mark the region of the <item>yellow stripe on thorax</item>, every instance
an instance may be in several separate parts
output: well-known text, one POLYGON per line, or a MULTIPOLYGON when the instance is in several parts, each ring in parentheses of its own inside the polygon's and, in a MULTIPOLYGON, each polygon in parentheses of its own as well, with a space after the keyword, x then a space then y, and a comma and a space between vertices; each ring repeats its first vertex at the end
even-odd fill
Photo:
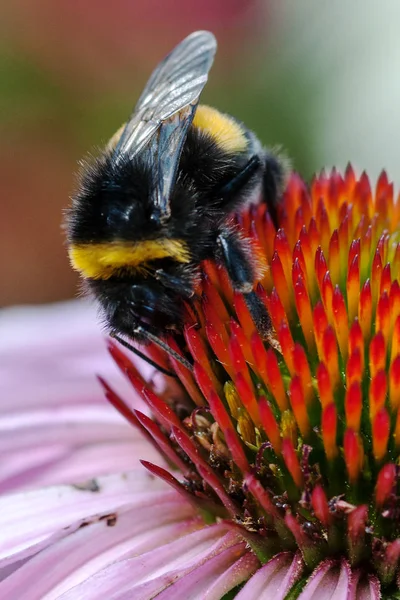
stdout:
POLYGON ((185 242, 175 239, 162 238, 157 240, 144 240, 134 244, 120 241, 89 244, 72 244, 69 249, 69 255, 72 266, 86 278, 97 279, 108 279, 119 270, 126 268, 131 268, 141 270, 146 270, 146 262, 164 258, 171 258, 181 263, 188 263, 190 259, 190 254, 185 242))
POLYGON ((248 144, 243 127, 234 119, 228 115, 224 114, 209 106, 198 105, 193 121, 193 125, 213 137, 218 145, 227 152, 232 153, 245 151, 248 144))
MULTIPOLYGON (((199 105, 196 110, 193 121, 193 125, 197 128, 205 132, 215 139, 215 140, 222 149, 230 153, 241 152, 246 150, 248 144, 243 127, 232 117, 226 114, 220 112, 216 109, 205 105, 199 105)), ((116 132, 111 138, 107 144, 106 148, 111 151, 114 150, 119 140, 126 125, 125 122, 116 132)))

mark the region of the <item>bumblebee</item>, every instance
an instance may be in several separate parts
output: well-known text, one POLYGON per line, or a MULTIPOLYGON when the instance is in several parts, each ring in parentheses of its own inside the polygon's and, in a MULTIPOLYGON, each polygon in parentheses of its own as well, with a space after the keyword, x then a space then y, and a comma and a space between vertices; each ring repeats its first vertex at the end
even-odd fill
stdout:
POLYGON ((263 195, 275 223, 278 203, 285 182, 285 169, 281 160, 263 147, 254 134, 233 118, 198 102, 212 65, 217 45, 213 34, 199 30, 186 38, 155 68, 129 120, 111 139, 102 155, 84 165, 78 190, 67 213, 67 232, 71 264, 82 276, 85 289, 98 300, 108 332, 135 353, 152 362, 123 338, 140 343, 155 342, 188 367, 190 363, 167 346, 166 337, 182 332, 184 302, 192 303, 201 261, 211 258, 226 268, 234 289, 243 293, 256 324, 264 338, 272 333, 269 315, 253 290, 259 272, 251 245, 232 224, 231 214, 248 201, 263 195))

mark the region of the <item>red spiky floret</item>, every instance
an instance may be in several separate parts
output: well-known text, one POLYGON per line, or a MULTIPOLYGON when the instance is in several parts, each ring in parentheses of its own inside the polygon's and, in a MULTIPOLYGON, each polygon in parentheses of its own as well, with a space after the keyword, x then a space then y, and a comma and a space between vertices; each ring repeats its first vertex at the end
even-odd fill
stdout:
POLYGON ((400 553, 400 509, 398 460, 400 455, 400 209, 393 199, 393 187, 383 173, 374 192, 365 173, 358 179, 350 166, 343 175, 335 171, 315 177, 309 189, 296 174, 290 179, 282 200, 280 229, 276 232, 265 205, 247 208, 235 221, 254 244, 255 261, 265 263, 262 279, 254 289, 270 315, 273 328, 267 341, 260 337, 243 295, 233 291, 226 270, 207 260, 202 267, 201 280, 182 337, 167 343, 194 363, 193 372, 157 349, 149 348, 164 366, 175 371, 181 386, 179 399, 157 394, 142 379, 127 357, 114 344, 109 351, 149 407, 151 417, 132 411, 105 385, 107 397, 132 424, 144 430, 175 469, 174 477, 155 465, 145 466, 190 498, 209 519, 223 516, 253 540, 258 536, 262 543, 252 546, 256 552, 271 539, 267 555, 298 547, 309 570, 321 561, 343 556, 352 569, 354 586, 365 577, 384 590, 395 589, 400 580, 396 575, 400 553))

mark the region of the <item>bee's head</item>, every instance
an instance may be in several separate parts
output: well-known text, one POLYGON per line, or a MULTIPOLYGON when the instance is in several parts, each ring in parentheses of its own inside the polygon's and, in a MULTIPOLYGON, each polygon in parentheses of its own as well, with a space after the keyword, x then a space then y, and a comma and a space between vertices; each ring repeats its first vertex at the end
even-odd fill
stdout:
POLYGON ((68 232, 69 240, 74 243, 86 243, 111 242, 116 240, 135 241, 142 238, 148 238, 149 234, 157 235, 154 224, 151 218, 152 211, 151 198, 152 183, 150 170, 144 161, 139 159, 134 162, 127 160, 120 160, 117 164, 111 154, 107 153, 91 162, 86 162, 83 166, 78 186, 68 218, 68 232))
POLYGON ((185 240, 188 236, 184 230, 182 238, 182 223, 187 231, 191 213, 191 204, 190 190, 186 189, 183 198, 183 191, 173 194, 170 217, 166 223, 157 219, 154 203, 154 190, 157 184, 151 165, 144 153, 133 160, 119 160, 117 163, 111 154, 107 154, 84 166, 80 179, 78 191, 67 214, 67 231, 70 257, 73 267, 80 272, 83 277, 91 279, 107 279, 124 270, 144 267, 151 261, 167 258, 182 263, 190 263, 191 256, 185 240))

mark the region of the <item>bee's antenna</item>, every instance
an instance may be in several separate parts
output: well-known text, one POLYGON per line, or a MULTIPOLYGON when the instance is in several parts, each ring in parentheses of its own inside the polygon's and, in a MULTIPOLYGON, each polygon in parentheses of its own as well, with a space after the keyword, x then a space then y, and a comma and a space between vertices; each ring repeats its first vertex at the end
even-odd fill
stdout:
POLYGON ((151 333, 141 326, 137 326, 135 329, 135 332, 140 334, 163 349, 165 352, 176 360, 186 368, 192 372, 193 368, 189 361, 187 360, 174 350, 166 343, 156 336, 151 333))
POLYGON ((117 335, 110 332, 110 337, 116 340, 123 346, 134 353, 136 355, 155 368, 160 372, 168 376, 172 377, 177 378, 176 373, 171 372, 164 368, 159 365, 154 361, 141 352, 132 345, 117 335))

